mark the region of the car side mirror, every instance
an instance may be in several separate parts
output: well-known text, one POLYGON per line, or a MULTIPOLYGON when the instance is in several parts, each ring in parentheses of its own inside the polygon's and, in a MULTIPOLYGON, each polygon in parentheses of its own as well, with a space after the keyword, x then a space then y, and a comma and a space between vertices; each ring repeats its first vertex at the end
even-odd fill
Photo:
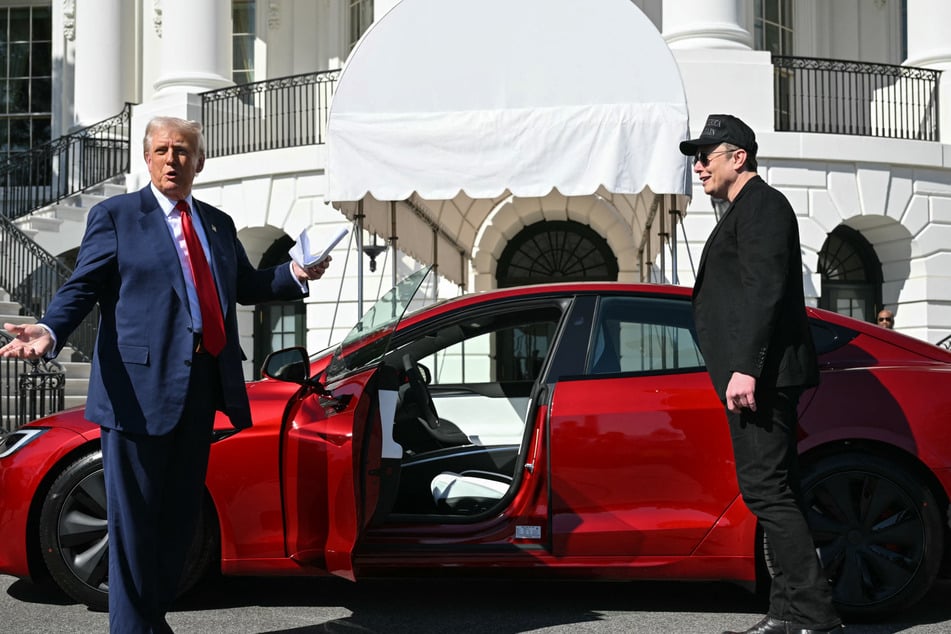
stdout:
POLYGON ((262 370, 264 376, 281 381, 299 383, 304 383, 310 376, 310 364, 306 349, 302 347, 292 347, 270 353, 265 360, 262 370))

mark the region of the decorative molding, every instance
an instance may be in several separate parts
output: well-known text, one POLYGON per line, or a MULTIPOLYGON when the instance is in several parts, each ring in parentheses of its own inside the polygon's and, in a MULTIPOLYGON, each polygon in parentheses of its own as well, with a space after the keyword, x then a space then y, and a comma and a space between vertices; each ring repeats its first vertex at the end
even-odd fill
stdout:
POLYGON ((156 34, 160 38, 162 37, 163 15, 162 4, 162 0, 153 0, 153 23, 156 34))
POLYGON ((75 0, 64 0, 63 3, 64 32, 65 38, 69 41, 75 41, 76 11, 75 0))
POLYGON ((280 5, 278 2, 272 1, 268 5, 268 26, 270 30, 276 30, 280 28, 281 24, 281 14, 280 5))

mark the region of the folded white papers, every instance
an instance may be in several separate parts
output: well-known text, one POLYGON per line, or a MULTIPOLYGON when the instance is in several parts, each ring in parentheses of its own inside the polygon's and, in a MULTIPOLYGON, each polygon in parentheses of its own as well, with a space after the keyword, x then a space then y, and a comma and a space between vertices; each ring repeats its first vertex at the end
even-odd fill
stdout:
POLYGON ((288 252, 293 261, 303 268, 306 268, 318 263, 329 255, 332 250, 349 232, 348 228, 343 228, 339 229, 325 246, 318 250, 312 250, 306 228, 301 232, 298 239, 288 252))

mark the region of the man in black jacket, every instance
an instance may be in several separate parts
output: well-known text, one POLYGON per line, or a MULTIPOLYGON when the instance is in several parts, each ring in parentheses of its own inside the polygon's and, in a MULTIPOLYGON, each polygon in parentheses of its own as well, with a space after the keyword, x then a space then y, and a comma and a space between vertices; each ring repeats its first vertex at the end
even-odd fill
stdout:
POLYGON ((817 359, 805 312, 800 245, 796 216, 786 198, 757 175, 755 134, 744 122, 730 115, 710 115, 699 138, 680 143, 681 152, 694 158, 694 169, 707 195, 730 202, 707 241, 701 257, 693 294, 694 316, 701 349, 715 389, 725 405, 733 444, 739 488, 745 503, 757 517, 767 537, 775 566, 768 615, 745 633, 749 634, 776 634, 825 632, 841 630, 841 622, 832 605, 831 594, 800 506, 796 443, 797 405, 801 391, 818 383, 817 359))

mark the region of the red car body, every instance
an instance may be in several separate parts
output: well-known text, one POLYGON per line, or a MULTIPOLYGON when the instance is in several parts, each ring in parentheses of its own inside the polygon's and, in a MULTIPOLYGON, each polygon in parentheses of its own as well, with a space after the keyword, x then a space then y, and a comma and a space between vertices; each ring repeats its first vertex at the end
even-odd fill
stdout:
MULTIPOLYGON (((248 384, 255 426, 213 443, 207 485, 213 516, 210 522, 222 573, 233 575, 333 574, 355 579, 371 576, 466 573, 567 575, 576 577, 756 581, 764 555, 756 523, 738 495, 730 440, 721 403, 687 339, 690 289, 655 285, 577 283, 506 289, 446 300, 347 341, 335 357, 311 358, 308 371, 321 382, 265 379, 248 384), (548 348, 511 356, 519 363, 493 365, 494 382, 424 381, 435 409, 486 420, 474 442, 411 450, 403 407, 426 408, 405 395, 411 365, 426 357, 450 367, 454 357, 439 345, 466 341, 464 330, 486 338, 495 360, 529 340, 548 348), (504 473, 482 475, 511 477, 498 494, 429 500, 427 489, 458 473, 450 467, 505 463, 504 473), (638 352, 642 364, 660 349, 673 365, 597 370, 597 358, 613 337, 618 346, 637 341, 658 347, 638 352), (524 408, 522 426, 501 441, 487 438, 513 405, 524 408), (659 327, 649 310, 656 305, 671 318, 659 327), (392 434, 403 456, 386 458, 392 434), (395 416, 386 407, 389 393, 397 394, 395 416), (649 340, 635 332, 653 329, 649 340)), ((800 449, 805 497, 817 546, 831 577, 839 582, 836 598, 842 611, 863 616, 879 615, 913 604, 931 585, 948 553, 948 502, 951 495, 951 352, 892 331, 818 309, 808 309, 820 354, 822 383, 800 398, 800 449)), ((70 463, 97 450, 98 430, 73 409, 30 424, 24 430, 47 429, 0 461, 0 572, 24 578, 48 576, 39 538, 42 511, 56 480, 70 463)), ((489 486, 479 474, 450 482, 489 486)), ((226 433, 231 427, 220 417, 215 429, 226 433)), ((441 434, 454 434, 453 427, 444 421, 441 434)))

